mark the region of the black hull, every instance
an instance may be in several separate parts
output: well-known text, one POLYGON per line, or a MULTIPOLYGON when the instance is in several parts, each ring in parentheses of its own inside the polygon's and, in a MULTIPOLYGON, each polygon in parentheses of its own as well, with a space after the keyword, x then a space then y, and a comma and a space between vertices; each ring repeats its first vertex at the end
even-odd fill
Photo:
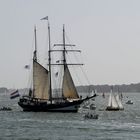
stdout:
POLYGON ((95 94, 94 96, 85 98, 86 99, 82 99, 71 101, 65 100, 61 101, 63 102, 51 103, 47 101, 44 101, 42 102, 35 99, 36 100, 34 100, 30 98, 24 98, 24 97, 19 100, 18 104, 23 110, 24 111, 42 112, 78 112, 78 110, 80 106, 80 104, 84 102, 86 100, 88 100, 96 96, 95 94))
POLYGON ((121 109, 117 108, 108 107, 107 106, 106 111, 119 111, 121 109))
POLYGON ((19 106, 23 108, 23 111, 27 111, 42 112, 77 112, 79 107, 80 107, 80 104, 84 101, 79 100, 78 101, 68 102, 61 103, 57 104, 49 104, 45 103, 41 104, 43 103, 33 104, 31 103, 25 104, 22 102, 18 102, 19 106))

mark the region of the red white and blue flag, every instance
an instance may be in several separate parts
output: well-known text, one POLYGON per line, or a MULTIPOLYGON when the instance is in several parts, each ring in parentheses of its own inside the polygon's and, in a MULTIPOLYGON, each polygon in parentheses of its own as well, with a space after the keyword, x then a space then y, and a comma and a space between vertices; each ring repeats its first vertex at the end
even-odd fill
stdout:
POLYGON ((18 90, 15 91, 10 94, 10 99, 13 99, 20 96, 19 92, 18 91, 18 90))

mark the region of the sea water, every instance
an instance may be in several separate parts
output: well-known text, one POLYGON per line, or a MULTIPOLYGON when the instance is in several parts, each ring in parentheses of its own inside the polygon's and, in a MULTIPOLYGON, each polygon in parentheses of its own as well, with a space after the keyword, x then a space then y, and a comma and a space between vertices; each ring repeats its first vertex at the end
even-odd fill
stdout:
POLYGON ((104 109, 107 105, 109 95, 106 95, 104 99, 101 95, 97 96, 95 101, 96 107, 96 113, 100 115, 98 119, 84 119, 82 110, 77 113, 59 113, 37 112, 23 112, 21 108, 17 104, 18 99, 10 100, 8 95, 4 93, 5 94, 0 94, 0 106, 7 106, 12 108, 12 111, 0 111, 0 140, 139 140, 140 138, 140 93, 127 93, 123 94, 122 102, 124 106, 124 111, 115 111, 117 112, 109 111, 104 111, 104 109), (132 105, 128 105, 124 103, 130 99, 135 103, 132 105))

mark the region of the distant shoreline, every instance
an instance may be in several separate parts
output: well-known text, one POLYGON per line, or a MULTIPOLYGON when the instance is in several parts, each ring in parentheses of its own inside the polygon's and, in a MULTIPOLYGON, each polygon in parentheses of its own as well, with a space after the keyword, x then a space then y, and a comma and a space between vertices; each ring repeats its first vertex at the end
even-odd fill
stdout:
POLYGON ((137 84, 132 83, 130 84, 115 85, 107 85, 109 84, 101 85, 96 85, 82 86, 77 86, 78 93, 79 92, 92 92, 90 91, 95 90, 95 92, 100 93, 105 93, 110 92, 112 87, 113 87, 113 92, 140 92, 140 83, 135 83, 137 84))
MULTIPOLYGON (((116 92, 140 92, 140 83, 132 83, 130 84, 114 85, 110 85, 106 84, 104 85, 90 85, 78 86, 76 87, 78 92, 83 92, 87 93, 85 92, 90 92, 94 90, 96 91, 94 92, 101 93, 105 93, 110 92, 112 87, 113 87, 113 91, 116 92)), ((9 89, 5 87, 0 87, 0 93, 3 93, 8 92, 12 90, 15 90, 13 89, 9 89)), ((19 90, 24 91, 28 88, 21 88, 23 89, 19 89, 19 90)))

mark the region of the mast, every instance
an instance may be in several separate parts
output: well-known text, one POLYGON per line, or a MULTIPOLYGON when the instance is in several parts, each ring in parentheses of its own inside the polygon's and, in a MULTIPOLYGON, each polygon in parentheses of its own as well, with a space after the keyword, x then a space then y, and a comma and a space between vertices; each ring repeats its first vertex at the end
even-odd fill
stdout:
POLYGON ((37 45, 36 32, 36 25, 34 28, 35 41, 35 48, 34 53, 33 60, 37 61, 37 45))
MULTIPOLYGON (((35 44, 35 49, 33 53, 33 65, 35 60, 37 63, 37 45, 36 32, 36 26, 35 25, 34 30, 35 44)), ((34 98, 35 86, 34 78, 35 72, 33 68, 33 70, 33 91, 32 95, 34 98)))
POLYGON ((65 27, 63 23, 63 58, 64 70, 65 70, 67 65, 66 62, 66 57, 65 52, 66 52, 65 39, 65 27))
POLYGON ((73 63, 69 64, 65 61, 67 61, 66 58, 66 52, 70 52, 68 51, 74 52, 72 51, 77 52, 82 52, 79 50, 68 50, 67 51, 66 46, 76 46, 71 44, 66 44, 65 37, 65 27, 63 24, 63 35, 62 44, 54 44, 54 46, 61 46, 64 48, 61 50, 50 50, 53 51, 58 51, 62 52, 62 54, 63 58, 62 63, 58 64, 50 64, 53 65, 63 65, 64 73, 63 77, 62 90, 62 95, 63 99, 64 97, 68 98, 66 97, 71 98, 69 97, 77 99, 78 98, 79 98, 78 94, 76 89, 72 78, 69 70, 67 65, 84 65, 82 64, 75 64, 77 63, 73 64, 71 64, 73 63))
POLYGON ((52 89, 51 76, 51 46, 50 33, 50 29, 49 20, 48 22, 48 30, 49 44, 49 49, 48 53, 49 57, 48 59, 49 63, 49 71, 50 75, 49 78, 50 76, 49 81, 49 98, 52 104, 52 89))
POLYGON ((63 89, 62 92, 62 97, 66 97, 71 98, 69 97, 73 98, 71 97, 75 98, 79 98, 79 96, 76 89, 72 78, 69 70, 67 66, 66 57, 66 53, 67 49, 66 51, 65 36, 65 27, 63 24, 63 51, 62 49, 63 57, 64 72, 63 80, 62 89, 63 89))
POLYGON ((50 33, 50 28, 48 16, 45 17, 40 20, 47 20, 48 22, 48 42, 49 46, 48 55, 48 61, 49 65, 48 63, 49 67, 49 75, 50 73, 49 78, 49 99, 51 102, 52 104, 52 86, 51 73, 51 46, 50 33))

